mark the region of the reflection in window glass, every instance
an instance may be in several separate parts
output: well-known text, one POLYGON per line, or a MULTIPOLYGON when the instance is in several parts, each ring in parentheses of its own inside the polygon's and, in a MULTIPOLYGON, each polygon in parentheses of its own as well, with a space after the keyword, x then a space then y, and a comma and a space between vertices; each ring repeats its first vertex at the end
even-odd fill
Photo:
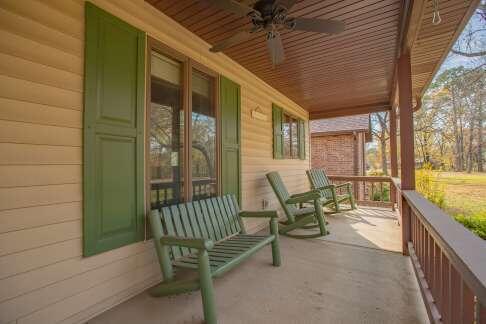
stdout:
POLYGON ((299 154, 299 140, 298 127, 298 123, 297 119, 291 117, 291 116, 284 114, 283 122, 282 126, 283 136, 283 148, 284 158, 292 159, 298 158, 299 154))
POLYGON ((292 119, 291 128, 291 154, 292 158, 298 158, 299 154, 298 132, 298 124, 296 119, 292 119))
POLYGON ((216 111, 214 101, 214 85, 213 80, 210 76, 194 70, 192 74, 192 153, 192 180, 193 200, 197 200, 217 195, 217 176, 216 161, 217 157, 216 138, 216 111))
POLYGON ((182 67, 181 63, 152 51, 151 60, 151 107, 149 144, 150 148, 150 164, 151 208, 154 209, 183 201, 183 145, 184 117, 182 101, 182 67))
POLYGON ((287 115, 284 114, 283 125, 282 123, 283 141, 283 149, 284 157, 287 158, 291 158, 291 126, 290 128, 291 122, 291 118, 287 115))

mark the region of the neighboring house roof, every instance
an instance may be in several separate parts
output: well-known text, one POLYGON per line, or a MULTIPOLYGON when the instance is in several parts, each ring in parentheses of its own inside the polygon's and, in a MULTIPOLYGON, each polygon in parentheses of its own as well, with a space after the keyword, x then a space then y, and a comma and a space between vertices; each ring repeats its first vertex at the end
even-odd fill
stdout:
POLYGON ((370 127, 369 114, 363 114, 361 115, 356 115, 341 117, 323 119, 315 120, 310 121, 310 130, 311 134, 341 133, 360 132, 370 132, 370 127))

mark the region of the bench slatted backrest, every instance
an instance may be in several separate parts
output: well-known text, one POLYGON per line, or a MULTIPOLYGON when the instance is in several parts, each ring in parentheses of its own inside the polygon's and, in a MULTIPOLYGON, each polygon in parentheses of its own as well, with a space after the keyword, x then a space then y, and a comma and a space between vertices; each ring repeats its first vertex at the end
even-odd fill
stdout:
POLYGON ((266 174, 267 178, 269 181, 279 201, 287 216, 292 218, 297 209, 294 204, 286 204, 286 201, 291 197, 283 182, 279 173, 275 171, 274 172, 270 172, 266 174))
MULTIPOLYGON (((326 172, 322 169, 311 169, 306 172, 308 176, 311 186, 312 189, 316 189, 324 187, 332 184, 331 182, 325 173, 326 172)), ((330 189, 326 189, 328 190, 324 190, 324 196, 328 199, 332 199, 332 193, 330 189)))
MULTIPOLYGON (((161 218, 164 235, 185 237, 192 238, 204 238, 213 240, 214 242, 219 241, 227 237, 241 232, 241 227, 238 214, 239 208, 234 195, 224 195, 226 196, 212 198, 169 206, 161 208, 161 218)), ((193 249, 171 246, 172 258, 176 259, 191 253, 197 252, 193 249)))

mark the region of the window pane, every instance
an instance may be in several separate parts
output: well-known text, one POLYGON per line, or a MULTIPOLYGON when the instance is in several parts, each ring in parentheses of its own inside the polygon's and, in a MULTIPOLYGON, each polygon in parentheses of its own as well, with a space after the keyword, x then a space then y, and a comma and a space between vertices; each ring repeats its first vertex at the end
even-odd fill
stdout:
POLYGON ((152 209, 180 202, 183 196, 183 145, 184 117, 182 101, 182 64, 152 51, 151 60, 151 108, 149 141, 150 145, 150 161, 151 205, 152 209))
POLYGON ((216 161, 217 157, 216 136, 216 113, 214 101, 214 84, 213 79, 209 76, 197 71, 193 71, 192 78, 192 174, 193 200, 216 196, 217 192, 217 176, 216 161))
POLYGON ((282 124, 283 140, 283 152, 284 158, 291 158, 291 120, 289 116, 284 114, 284 119, 282 124))
POLYGON ((298 124, 296 119, 292 119, 291 126, 291 139, 292 145, 291 143, 292 149, 292 158, 297 158, 299 154, 298 131, 298 124))

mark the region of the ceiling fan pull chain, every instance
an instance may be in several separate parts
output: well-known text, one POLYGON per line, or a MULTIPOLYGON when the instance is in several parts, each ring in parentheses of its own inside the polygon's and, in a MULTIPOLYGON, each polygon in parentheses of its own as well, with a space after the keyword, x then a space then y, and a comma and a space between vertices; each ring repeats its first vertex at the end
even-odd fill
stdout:
POLYGON ((440 16, 439 7, 439 0, 432 0, 433 4, 433 11, 434 9, 432 23, 434 25, 438 25, 440 24, 442 20, 440 16))

